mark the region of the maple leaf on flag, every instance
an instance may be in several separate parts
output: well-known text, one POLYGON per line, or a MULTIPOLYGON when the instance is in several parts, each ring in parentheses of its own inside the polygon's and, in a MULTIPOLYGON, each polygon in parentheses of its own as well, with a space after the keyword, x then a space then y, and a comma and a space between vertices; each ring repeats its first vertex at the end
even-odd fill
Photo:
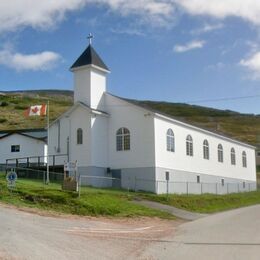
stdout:
POLYGON ((43 105, 38 105, 30 106, 25 112, 25 116, 45 116, 47 111, 47 105, 45 104, 41 104, 43 105))

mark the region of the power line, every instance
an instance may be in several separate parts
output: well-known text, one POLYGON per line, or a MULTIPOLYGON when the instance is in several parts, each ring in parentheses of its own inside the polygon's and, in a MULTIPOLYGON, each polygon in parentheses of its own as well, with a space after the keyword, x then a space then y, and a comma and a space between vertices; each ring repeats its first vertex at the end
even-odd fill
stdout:
POLYGON ((224 101, 237 100, 244 99, 255 98, 259 98, 260 96, 260 95, 252 95, 250 96, 246 96, 230 97, 221 98, 213 99, 198 100, 188 101, 183 101, 181 102, 188 103, 200 103, 213 102, 224 101))

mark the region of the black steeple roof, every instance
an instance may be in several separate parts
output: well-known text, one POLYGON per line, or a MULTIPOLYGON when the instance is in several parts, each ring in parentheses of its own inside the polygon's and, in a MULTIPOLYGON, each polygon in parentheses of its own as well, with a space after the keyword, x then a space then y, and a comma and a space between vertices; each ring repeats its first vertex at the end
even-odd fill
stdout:
POLYGON ((90 44, 87 48, 80 56, 71 67, 71 69, 83 66, 92 64, 93 65, 97 66, 101 68, 109 71, 109 69, 102 60, 91 45, 90 44))

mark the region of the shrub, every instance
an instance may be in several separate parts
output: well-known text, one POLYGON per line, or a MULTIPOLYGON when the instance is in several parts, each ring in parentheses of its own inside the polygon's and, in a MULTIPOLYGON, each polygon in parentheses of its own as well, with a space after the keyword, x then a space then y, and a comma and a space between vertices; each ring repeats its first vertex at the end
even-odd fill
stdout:
POLYGON ((3 107, 10 105, 9 104, 9 103, 5 101, 1 101, 3 102, 0 102, 0 106, 3 107))

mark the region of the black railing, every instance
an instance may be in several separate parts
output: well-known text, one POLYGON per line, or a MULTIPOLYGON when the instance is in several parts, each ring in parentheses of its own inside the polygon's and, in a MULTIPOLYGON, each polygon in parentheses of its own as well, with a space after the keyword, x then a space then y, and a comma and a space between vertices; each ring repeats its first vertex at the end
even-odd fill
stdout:
MULTIPOLYGON (((6 159, 6 171, 11 168, 15 167, 16 168, 29 168, 38 169, 47 167, 47 156, 30 156, 26 157, 12 158, 6 159)), ((55 167, 60 167, 64 165, 64 161, 68 161, 68 155, 66 154, 58 154, 56 155, 48 155, 48 160, 49 166, 53 169, 57 168, 55 167)))

